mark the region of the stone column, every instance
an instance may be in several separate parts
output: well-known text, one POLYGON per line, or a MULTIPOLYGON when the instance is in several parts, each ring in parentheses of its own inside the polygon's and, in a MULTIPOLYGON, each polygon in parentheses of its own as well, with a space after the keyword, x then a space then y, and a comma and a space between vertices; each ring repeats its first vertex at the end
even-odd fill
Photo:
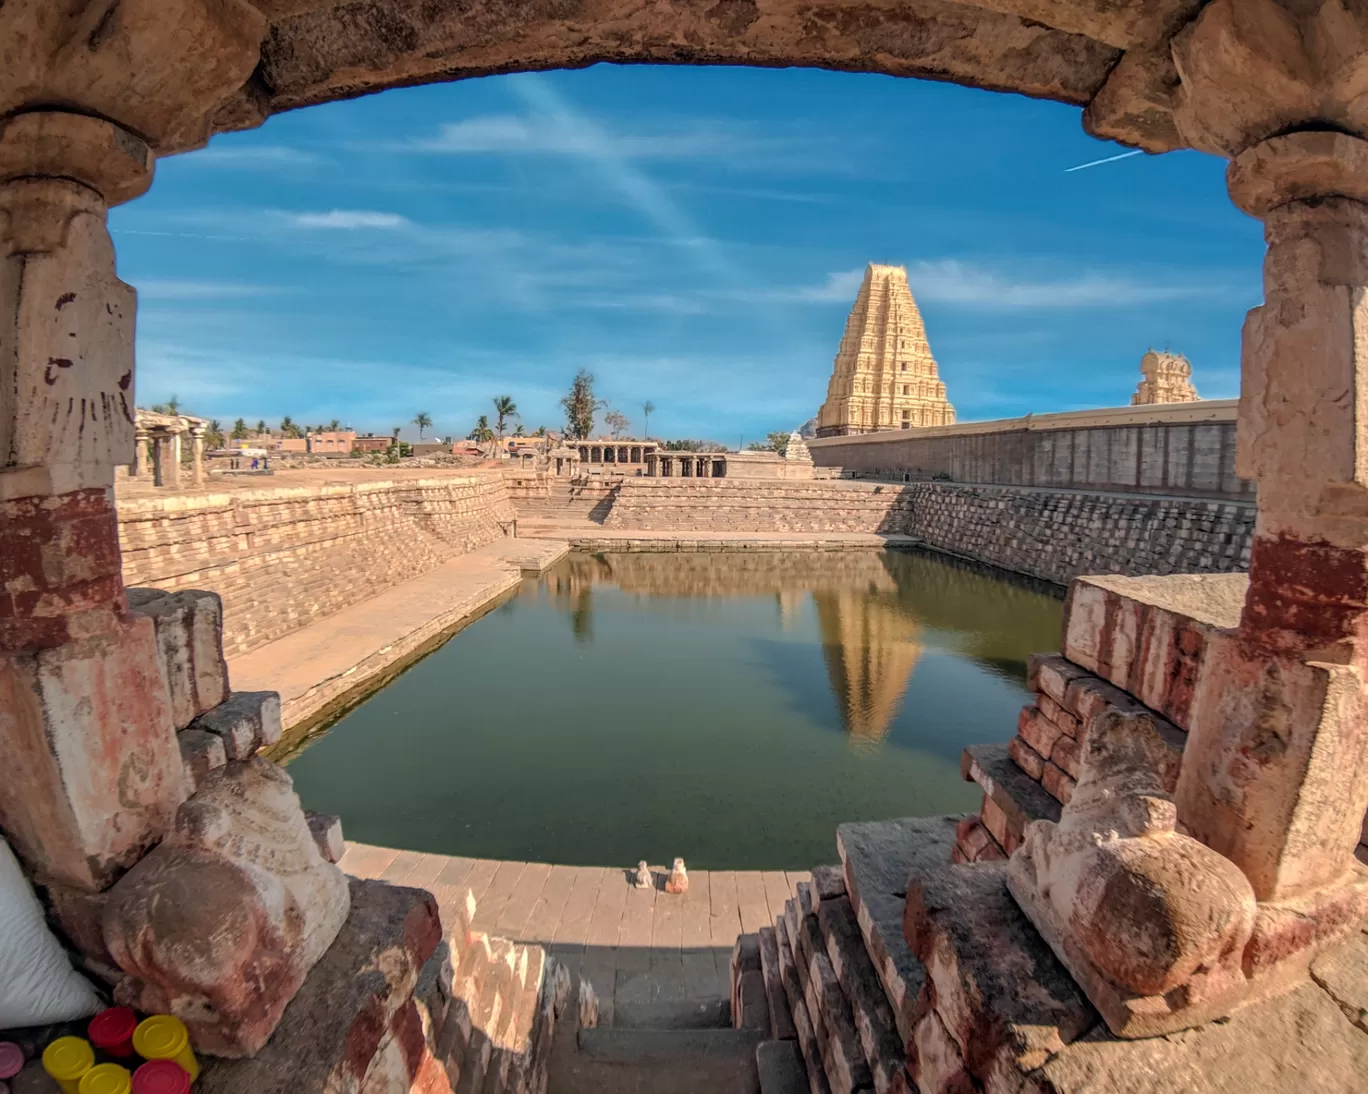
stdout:
POLYGON ((179 430, 168 434, 165 440, 165 457, 162 470, 163 476, 163 485, 173 488, 179 488, 181 480, 182 444, 182 436, 179 430))
POLYGON ((204 446, 205 426, 193 426, 190 431, 192 447, 192 483, 197 486, 204 485, 204 446))
POLYGON ((107 121, 71 113, 29 112, 0 123, 0 342, 0 380, 18 398, 0 401, 0 634, 0 749, 6 773, 0 780, 0 824, 33 873, 85 889, 100 889, 159 839, 186 790, 159 662, 152 619, 127 613, 112 488, 115 466, 135 461, 133 362, 135 292, 117 278, 106 218, 108 204, 136 197, 151 183, 152 157, 144 142, 107 121))
POLYGON ((1236 470, 1258 483, 1258 521, 1251 553, 1250 585, 1239 632, 1210 651, 1194 706, 1193 730, 1179 788, 1180 819, 1188 831, 1240 865, 1263 901, 1287 901, 1341 882, 1353 864, 1368 795, 1368 488, 1368 141, 1344 134, 1303 131, 1264 140, 1234 159, 1229 174, 1232 197, 1244 210, 1263 219, 1268 247, 1264 270, 1265 304, 1251 312, 1245 326, 1236 470))
POLYGON ((132 477, 137 480, 144 480, 148 477, 149 467, 148 453, 149 435, 145 430, 135 430, 134 445, 134 457, 132 467, 132 477))

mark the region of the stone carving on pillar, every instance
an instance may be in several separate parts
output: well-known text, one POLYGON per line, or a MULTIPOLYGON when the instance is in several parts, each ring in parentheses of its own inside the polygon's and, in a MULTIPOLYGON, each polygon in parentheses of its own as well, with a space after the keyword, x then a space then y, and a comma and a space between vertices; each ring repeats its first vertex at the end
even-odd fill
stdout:
POLYGON ((1227 180, 1234 203, 1265 223, 1264 304, 1249 313, 1244 331, 1236 471, 1258 485, 1258 522, 1251 552, 1250 582, 1238 628, 1216 632, 1206 645, 1194 684, 1185 751, 1171 801, 1138 783, 1146 817, 1139 830, 1100 815, 1081 781, 1055 832, 1041 828, 1011 863, 1013 894, 1119 1035, 1143 1035, 1193 1026, 1296 983, 1318 950, 1368 922, 1368 872, 1353 857, 1368 799, 1368 276, 1368 95, 1368 7, 1337 0, 1301 4, 1274 0, 1213 0, 1173 39, 1175 126, 1190 146, 1232 158, 1227 180), (1095 902, 1084 876, 1133 896, 1105 908, 1095 902), (1256 903, 1249 924, 1235 912, 1246 905, 1227 866, 1237 867, 1256 903), (1189 958, 1154 964, 1170 937, 1189 958), (1126 860, 1122 847, 1144 848, 1144 859, 1126 860), (1070 834, 1102 841, 1082 850, 1070 834), (1111 927, 1110 939, 1098 937, 1097 923, 1111 927), (1101 838, 1111 824, 1124 836, 1101 838))
POLYGON ((104 939, 116 963, 129 975, 116 990, 118 1000, 145 1012, 175 1014, 186 1023, 198 1051, 230 1057, 252 1055, 265 1044, 310 969, 330 946, 349 913, 349 894, 345 875, 321 856, 288 775, 272 762, 256 757, 210 771, 200 788, 178 811, 173 829, 162 843, 113 886, 103 916, 104 939))
POLYGON ((1175 1010, 1183 1011, 1182 1026, 1222 1016, 1247 987, 1240 961, 1255 920, 1255 899, 1250 884, 1235 864, 1196 840, 1175 831, 1177 812, 1171 793, 1177 776, 1170 749, 1149 716, 1109 712, 1095 718, 1089 727, 1078 783, 1058 824, 1041 820, 1028 826, 1024 843, 1009 861, 1009 886, 1020 905, 1046 938, 1057 940, 1056 952, 1116 1034, 1139 1038, 1171 1030, 1175 1010), (1175 1002, 1165 996, 1181 988, 1175 1002))

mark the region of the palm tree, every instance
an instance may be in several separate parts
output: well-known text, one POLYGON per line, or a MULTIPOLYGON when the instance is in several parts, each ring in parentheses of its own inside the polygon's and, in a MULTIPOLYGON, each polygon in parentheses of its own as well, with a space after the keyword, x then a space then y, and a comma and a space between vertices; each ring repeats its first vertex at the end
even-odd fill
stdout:
POLYGON ((535 432, 535 436, 543 438, 547 436, 548 431, 546 425, 541 425, 535 432))
POLYGON ((469 439, 477 443, 486 443, 493 442, 495 436, 494 432, 490 429, 487 415, 481 415, 479 418, 475 427, 468 436, 469 439))
POLYGON ((331 432, 335 432, 340 431, 342 427, 340 421, 334 417, 327 427, 326 431, 331 432))
POLYGON ((280 431, 283 437, 289 437, 296 438, 300 436, 300 427, 294 423, 292 417, 288 416, 283 417, 280 423, 280 431))
POLYGON ((412 424, 418 425, 419 431, 419 439, 422 440, 424 429, 432 426, 432 420, 429 414, 425 412, 419 412, 412 420, 412 424))
POLYGON ((643 405, 643 416, 644 420, 643 431, 643 439, 649 440, 649 415, 656 410, 654 403, 648 400, 643 405))
POLYGON ((496 436, 501 441, 504 435, 505 424, 507 419, 517 417, 518 413, 516 405, 510 396, 506 395, 494 396, 493 403, 496 415, 496 436))
POLYGON ((219 420, 215 419, 210 422, 207 430, 205 439, 208 447, 214 449, 224 448, 225 443, 225 438, 222 430, 222 426, 219 420))
POLYGON ((243 440, 248 436, 248 432, 245 420, 239 417, 234 424, 231 436, 235 440, 243 440))
POLYGON ((520 422, 514 430, 513 436, 521 438, 525 435, 524 425, 520 422))
POLYGON ((166 404, 168 414, 175 415, 179 414, 181 405, 177 395, 173 394, 166 404))

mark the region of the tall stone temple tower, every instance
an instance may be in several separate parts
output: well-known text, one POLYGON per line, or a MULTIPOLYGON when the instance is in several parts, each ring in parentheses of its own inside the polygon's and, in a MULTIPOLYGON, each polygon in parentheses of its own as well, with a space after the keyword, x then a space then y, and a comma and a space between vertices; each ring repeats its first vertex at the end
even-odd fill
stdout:
POLYGON ((1158 352, 1151 349, 1142 357, 1141 370, 1144 377, 1131 399, 1131 405, 1149 405, 1200 401, 1200 397, 1190 379, 1192 370, 1191 364, 1184 355, 1167 352, 1158 352))
POLYGON ((923 321, 902 267, 870 264, 851 312, 835 360, 827 395, 817 418, 817 436, 821 437, 952 424, 956 419, 926 338, 923 321))

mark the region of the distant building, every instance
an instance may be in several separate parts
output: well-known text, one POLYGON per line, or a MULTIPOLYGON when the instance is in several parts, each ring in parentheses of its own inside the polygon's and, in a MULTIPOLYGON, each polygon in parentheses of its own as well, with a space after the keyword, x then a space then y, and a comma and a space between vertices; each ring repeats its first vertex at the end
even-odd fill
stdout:
POLYGON ((354 436, 352 442, 352 451, 364 453, 383 453, 387 451, 393 442, 393 438, 387 435, 379 436, 371 434, 360 436, 354 436))
POLYGON ((926 337, 923 320, 909 287, 905 267, 870 264, 851 312, 834 363, 826 400, 818 413, 816 436, 824 437, 954 424, 955 416, 926 337))
POLYGON ((1147 405, 1181 403, 1200 401, 1200 397, 1191 381, 1192 366, 1184 355, 1167 352, 1158 352, 1151 349, 1142 357, 1141 370, 1144 377, 1131 399, 1131 405, 1147 405))
POLYGON ((356 432, 351 430, 338 430, 340 431, 308 432, 305 437, 306 451, 310 454, 341 455, 350 455, 356 442, 356 432))

